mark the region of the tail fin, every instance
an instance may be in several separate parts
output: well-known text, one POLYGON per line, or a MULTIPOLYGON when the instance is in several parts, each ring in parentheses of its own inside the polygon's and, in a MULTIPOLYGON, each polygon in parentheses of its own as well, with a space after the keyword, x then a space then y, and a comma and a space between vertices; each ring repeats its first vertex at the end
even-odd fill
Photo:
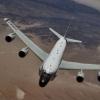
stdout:
MULTIPOLYGON (((66 42, 78 43, 82 43, 82 41, 73 39, 68 38, 64 38, 68 41, 66 42)), ((50 31, 54 33, 54 35, 55 35, 59 38, 66 37, 61 35, 60 34, 51 28, 49 28, 50 31)))
POLYGON ((70 23, 67 28, 65 33, 64 38, 66 38, 67 33, 70 27, 70 23))

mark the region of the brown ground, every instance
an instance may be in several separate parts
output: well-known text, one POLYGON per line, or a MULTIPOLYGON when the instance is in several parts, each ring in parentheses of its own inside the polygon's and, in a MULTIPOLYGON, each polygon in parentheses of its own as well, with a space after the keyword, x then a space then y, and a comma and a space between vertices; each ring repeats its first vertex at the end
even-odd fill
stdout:
MULTIPOLYGON (((39 67, 42 63, 30 50, 30 53, 23 59, 19 58, 17 54, 18 51, 23 47, 24 47, 24 44, 17 38, 11 43, 6 43, 4 39, 5 34, 6 36, 6 31, 3 30, 8 30, 4 27, 0 26, 1 27, 0 40, 0 100, 100 100, 100 88, 99 84, 96 84, 97 82, 93 73, 94 72, 89 72, 91 73, 86 75, 90 75, 87 78, 88 81, 93 81, 91 82, 84 82, 81 84, 77 83, 75 80, 75 75, 74 77, 73 72, 67 71, 60 71, 57 75, 56 79, 48 84, 45 88, 40 88, 38 84, 39 77, 38 75, 38 71, 39 67)), ((43 48, 48 51, 50 50, 37 38, 37 37, 33 35, 33 40, 43 48)), ((50 49, 52 47, 51 45, 50 49)))

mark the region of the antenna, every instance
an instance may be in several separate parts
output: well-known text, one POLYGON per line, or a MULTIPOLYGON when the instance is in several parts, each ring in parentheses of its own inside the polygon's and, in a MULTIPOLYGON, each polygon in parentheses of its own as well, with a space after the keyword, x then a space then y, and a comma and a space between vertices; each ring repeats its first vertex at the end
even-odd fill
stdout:
POLYGON ((65 38, 69 29, 71 24, 69 23, 64 35, 64 39, 65 38))

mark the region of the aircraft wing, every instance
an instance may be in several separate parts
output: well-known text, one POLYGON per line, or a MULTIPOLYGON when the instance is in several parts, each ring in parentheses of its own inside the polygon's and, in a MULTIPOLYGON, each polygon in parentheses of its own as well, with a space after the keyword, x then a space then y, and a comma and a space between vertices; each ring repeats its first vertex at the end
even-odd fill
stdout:
POLYGON ((22 32, 7 18, 4 18, 4 22, 5 20, 8 25, 20 39, 27 45, 27 47, 31 49, 40 59, 44 61, 48 56, 49 55, 45 52, 34 43, 22 32))
POLYGON ((66 70, 75 70, 79 69, 86 70, 100 70, 100 65, 98 64, 90 64, 80 63, 67 61, 62 60, 61 64, 60 65, 59 69, 66 70))

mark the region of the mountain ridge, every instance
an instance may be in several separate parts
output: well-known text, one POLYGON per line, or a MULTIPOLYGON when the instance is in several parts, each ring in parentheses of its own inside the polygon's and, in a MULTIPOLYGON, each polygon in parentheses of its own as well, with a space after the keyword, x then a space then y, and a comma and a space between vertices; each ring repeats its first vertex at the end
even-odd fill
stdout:
POLYGON ((67 26, 68 26, 69 22, 71 25, 71 27, 67 35, 70 37, 82 40, 82 41, 86 42, 87 48, 90 44, 91 47, 92 45, 95 46, 95 43, 97 47, 100 43, 100 31, 99 29, 100 23, 97 22, 100 22, 100 12, 94 9, 81 4, 79 4, 75 2, 72 0, 54 0, 56 1, 50 0, 51 1, 45 0, 8 0, 0 0, 0 14, 1 18, 8 17, 14 20, 22 22, 25 24, 30 23, 39 22, 44 23, 43 28, 30 28, 27 30, 25 31, 30 31, 30 29, 33 33, 35 29, 37 33, 41 34, 46 33, 50 33, 47 30, 48 27, 51 27, 58 31, 59 33, 64 34, 67 26))

